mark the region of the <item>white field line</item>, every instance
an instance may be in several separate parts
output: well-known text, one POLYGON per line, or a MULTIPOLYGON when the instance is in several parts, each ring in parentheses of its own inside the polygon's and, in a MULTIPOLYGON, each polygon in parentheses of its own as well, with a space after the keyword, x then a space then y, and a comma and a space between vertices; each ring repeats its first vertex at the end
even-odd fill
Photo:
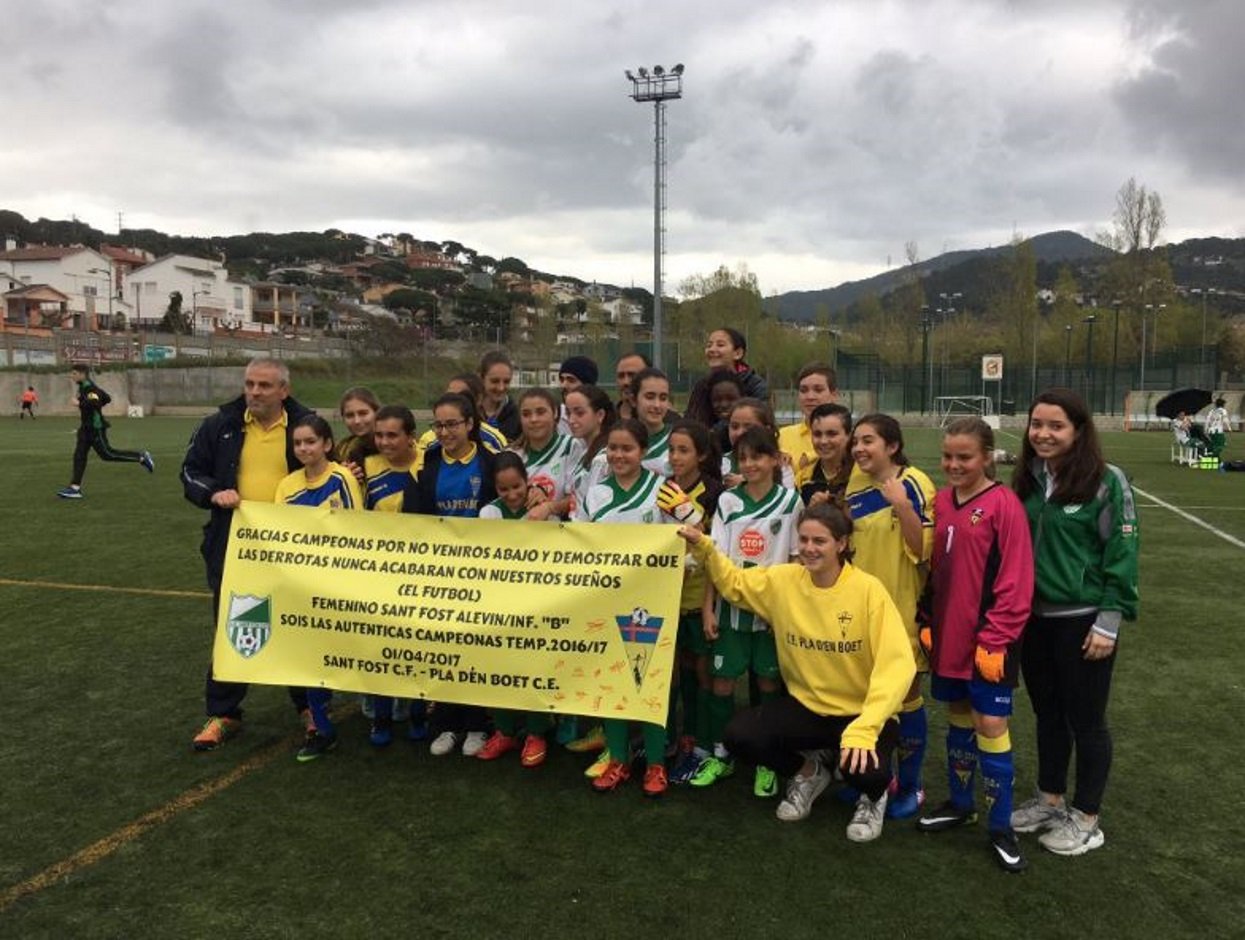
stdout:
MULTIPOLYGON (((1203 528, 1231 544, 1245 550, 1245 542, 1217 528, 1198 517, 1139 488, 1134 485, 1133 489, 1135 493, 1147 499, 1154 505, 1168 510, 1196 525, 1203 528)), ((1000 435, 1005 435, 1019 441, 1021 437, 1006 431, 1000 431, 1000 435)), ((1212 509, 1216 511, 1221 511, 1226 507, 1190 507, 1201 509, 1212 509)), ((1230 507, 1235 509, 1240 507, 1230 507)))

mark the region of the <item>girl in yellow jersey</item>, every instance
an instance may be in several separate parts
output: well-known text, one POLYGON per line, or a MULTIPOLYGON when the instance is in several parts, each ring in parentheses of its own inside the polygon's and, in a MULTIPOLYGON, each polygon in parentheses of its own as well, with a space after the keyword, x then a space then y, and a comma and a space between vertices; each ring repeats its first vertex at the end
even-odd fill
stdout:
POLYGON ((901 617, 885 588, 877 579, 850 564, 851 520, 840 504, 825 502, 802 511, 798 525, 799 563, 743 569, 732 563, 697 526, 684 526, 680 531, 704 565, 719 593, 731 603, 749 608, 772 624, 787 694, 735 714, 726 731, 728 749, 750 763, 771 767, 790 781, 775 816, 781 821, 802 821, 831 780, 831 772, 811 753, 838 749, 840 767, 849 785, 860 791, 855 812, 846 832, 849 839, 860 842, 875 840, 883 828, 889 777, 889 757, 899 738, 894 716, 915 674, 915 662, 901 617))
MULTIPOLYGON (((405 488, 418 469, 418 450, 415 437, 416 425, 413 413, 405 405, 385 405, 375 413, 373 437, 376 453, 365 458, 365 503, 368 510, 401 513, 405 488)), ((412 703, 405 699, 369 695, 364 698, 364 714, 372 720, 368 739, 374 747, 387 747, 392 741, 392 727, 394 720, 403 721, 409 713, 408 740, 419 741, 427 737, 426 705, 422 700, 412 703)))
MULTIPOLYGON (((888 415, 875 413, 862 416, 853 429, 852 454, 856 464, 847 485, 846 496, 854 526, 853 544, 857 566, 878 578, 888 590, 903 619, 920 672, 929 669, 919 642, 916 618, 917 603, 925 584, 933 545, 935 487, 926 474, 909 464, 899 423, 888 415)), ((905 698, 899 720, 900 732, 897 789, 889 801, 888 815, 893 818, 909 818, 916 815, 924 801, 921 770, 927 739, 927 721, 918 674, 905 698)))
POLYGON ((337 443, 335 449, 335 459, 344 465, 354 464, 361 467, 367 455, 376 453, 372 437, 376 415, 381 405, 375 393, 367 387, 358 386, 347 389, 342 395, 339 404, 339 411, 349 434, 337 443))
MULTIPOLYGON (((292 448, 302 467, 285 477, 276 488, 273 502, 310 507, 327 506, 332 508, 353 510, 362 508, 363 500, 357 481, 349 471, 331 458, 334 453, 334 439, 331 427, 324 418, 312 413, 300 419, 292 430, 292 448)), ((328 715, 328 706, 332 696, 331 689, 309 688, 307 692, 308 704, 313 720, 313 726, 296 758, 301 762, 314 760, 335 747, 337 742, 336 730, 328 715)))

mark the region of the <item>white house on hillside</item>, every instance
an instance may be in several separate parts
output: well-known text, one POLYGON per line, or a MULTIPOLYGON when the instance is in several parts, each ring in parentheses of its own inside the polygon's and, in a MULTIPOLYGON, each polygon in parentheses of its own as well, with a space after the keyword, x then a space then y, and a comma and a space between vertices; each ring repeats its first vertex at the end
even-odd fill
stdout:
POLYGON ((111 260, 93 249, 80 246, 36 246, 9 249, 0 253, 0 271, 12 281, 27 288, 44 285, 65 296, 63 322, 45 325, 89 330, 110 328, 112 317, 119 312, 130 319, 131 309, 124 299, 112 292, 117 276, 111 260))
POLYGON ((224 264, 218 261, 182 255, 167 255, 130 272, 125 290, 133 305, 135 321, 141 326, 152 327, 158 325, 168 309, 170 293, 181 292, 183 311, 192 315, 195 333, 209 333, 220 327, 255 329, 252 311, 252 294, 248 284, 230 280, 224 264))

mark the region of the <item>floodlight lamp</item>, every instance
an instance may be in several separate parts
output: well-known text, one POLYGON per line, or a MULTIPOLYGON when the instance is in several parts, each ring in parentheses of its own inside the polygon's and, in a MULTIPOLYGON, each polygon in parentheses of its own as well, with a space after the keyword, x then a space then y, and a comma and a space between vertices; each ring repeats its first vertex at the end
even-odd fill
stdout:
POLYGON ((639 67, 638 70, 639 75, 643 78, 648 78, 648 70, 644 67, 639 67))
POLYGON ((673 68, 673 74, 678 75, 682 75, 684 71, 684 66, 681 62, 673 68))
POLYGON ((625 70, 625 75, 628 80, 635 81, 636 79, 632 71, 628 69, 629 70, 625 70))
POLYGON ((664 68, 660 65, 655 65, 653 69, 654 75, 659 77, 664 74, 664 68))

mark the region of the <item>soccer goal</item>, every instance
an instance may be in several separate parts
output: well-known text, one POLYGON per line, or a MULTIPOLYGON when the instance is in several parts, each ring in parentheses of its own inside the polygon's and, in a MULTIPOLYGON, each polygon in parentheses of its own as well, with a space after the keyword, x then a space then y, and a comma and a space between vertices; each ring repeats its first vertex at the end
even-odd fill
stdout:
POLYGON ((990 396, 980 395, 960 395, 936 397, 934 401, 935 413, 939 422, 939 427, 944 427, 954 418, 966 416, 979 416, 993 429, 999 429, 999 418, 994 412, 993 401, 990 396))

